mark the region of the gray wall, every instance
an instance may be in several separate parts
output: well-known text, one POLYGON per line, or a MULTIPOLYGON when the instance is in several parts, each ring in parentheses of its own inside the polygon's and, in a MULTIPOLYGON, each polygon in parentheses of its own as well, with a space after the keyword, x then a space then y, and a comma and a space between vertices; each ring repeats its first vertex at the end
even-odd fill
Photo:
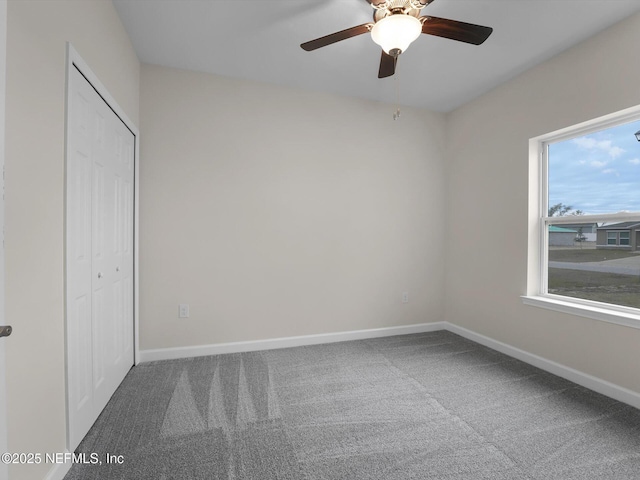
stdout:
POLYGON ((574 246, 575 240, 577 234, 572 232, 549 232, 549 246, 574 246))
POLYGON ((401 121, 392 120, 393 107, 379 103, 299 91, 194 72, 144 65, 141 78, 141 285, 140 347, 144 350, 274 338, 405 325, 443 320, 444 237, 433 233, 433 225, 444 225, 444 115, 404 107, 401 121), (178 320, 178 303, 190 303, 190 320, 178 320), (409 292, 410 303, 401 304, 402 292, 409 292))
MULTIPOLYGON (((59 452, 65 449, 64 378, 63 232, 65 40, 70 40, 134 122, 140 121, 142 137, 141 190, 141 348, 158 348, 331 332, 446 320, 640 393, 637 359, 640 331, 522 305, 520 297, 527 290, 528 138, 640 103, 640 63, 634 61, 640 38, 640 16, 635 16, 543 64, 446 116, 407 108, 400 122, 391 121, 392 106, 156 67, 140 66, 111 3, 100 0, 18 1, 8 2, 6 186, 6 313, 16 332, 7 344, 10 451, 59 452), (493 216, 511 227, 510 242, 495 242, 493 216), (191 303, 191 320, 177 324, 177 303, 191 303), (459 232, 460 224, 474 233, 473 249, 459 232), (410 292, 410 304, 400 304, 401 291, 410 292)), ((50 465, 11 468, 12 480, 44 478, 50 465)))
POLYGON ((523 305, 519 297, 527 292, 528 250, 528 142, 530 138, 640 104, 640 63, 634 60, 640 39, 640 15, 635 15, 525 73, 451 113, 447 120, 447 183, 446 194, 448 226, 446 268, 446 317, 449 321, 508 344, 640 393, 640 376, 636 367, 640 342, 640 330, 523 305), (511 228, 511 242, 495 242, 493 217, 511 228), (464 225, 476 233, 477 243, 470 250, 462 237, 457 235, 459 225, 464 225))
MULTIPOLYGON (((65 0, 47 1, 13 0, 8 2, 5 207, 6 257, 6 319, 15 329, 7 343, 7 374, 9 451, 17 452, 62 452, 66 449, 64 311, 64 219, 65 63, 66 41, 71 42, 131 119, 137 123, 140 64, 111 2, 100 0, 65 0)), ((43 478, 52 465, 44 462, 38 465, 11 465, 10 478, 14 480, 43 478)))

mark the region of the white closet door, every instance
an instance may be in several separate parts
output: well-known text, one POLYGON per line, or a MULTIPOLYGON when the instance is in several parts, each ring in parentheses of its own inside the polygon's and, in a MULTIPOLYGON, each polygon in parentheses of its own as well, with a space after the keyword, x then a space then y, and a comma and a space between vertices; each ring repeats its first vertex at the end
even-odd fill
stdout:
POLYGON ((133 188, 134 136, 125 126, 77 69, 73 68, 70 76, 67 145, 67 357, 69 432, 70 448, 75 448, 87 432, 133 364, 133 188))
POLYGON ((91 106, 92 88, 85 85, 74 75, 70 80, 68 120, 67 173, 66 294, 67 373, 69 432, 71 445, 75 448, 84 434, 82 430, 87 430, 93 423, 93 370, 92 285, 92 253, 91 230, 92 204, 91 200, 92 180, 92 129, 94 110, 91 106))
POLYGON ((134 263, 133 250, 133 195, 134 173, 134 136, 114 113, 111 118, 111 143, 110 148, 112 161, 110 162, 109 179, 113 214, 107 218, 112 222, 107 242, 109 258, 109 275, 107 279, 111 293, 111 308, 109 312, 110 318, 107 344, 111 347, 108 354, 109 378, 118 382, 112 387, 115 390, 133 364, 133 337, 134 333, 133 312, 133 267, 134 263))

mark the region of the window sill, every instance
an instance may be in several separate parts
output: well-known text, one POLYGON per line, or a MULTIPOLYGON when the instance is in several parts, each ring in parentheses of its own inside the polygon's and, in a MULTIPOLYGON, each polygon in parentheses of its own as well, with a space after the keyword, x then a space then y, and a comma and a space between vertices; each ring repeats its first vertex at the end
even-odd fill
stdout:
POLYGON ((630 310, 619 310, 614 307, 610 308, 583 304, 564 299, 559 297, 545 296, 521 296, 523 304, 532 306, 569 314, 580 316, 628 327, 640 329, 640 313, 635 313, 630 310))

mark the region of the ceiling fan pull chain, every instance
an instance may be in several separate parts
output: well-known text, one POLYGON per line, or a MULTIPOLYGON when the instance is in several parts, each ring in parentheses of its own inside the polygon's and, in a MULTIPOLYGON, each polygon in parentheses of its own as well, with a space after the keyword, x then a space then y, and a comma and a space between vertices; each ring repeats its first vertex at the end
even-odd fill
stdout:
POLYGON ((396 72, 394 80, 396 88, 396 110, 393 115, 393 117, 394 121, 399 119, 401 114, 400 109, 400 77, 399 72, 397 69, 396 72))

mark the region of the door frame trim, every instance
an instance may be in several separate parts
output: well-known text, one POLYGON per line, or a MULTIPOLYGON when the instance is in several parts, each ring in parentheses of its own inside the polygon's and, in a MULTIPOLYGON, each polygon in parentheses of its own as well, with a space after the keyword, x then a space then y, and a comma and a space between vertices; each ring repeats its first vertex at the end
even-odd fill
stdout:
MULTIPOLYGON (((133 256, 133 276, 133 299, 134 309, 133 314, 134 340, 133 344, 134 366, 140 362, 139 345, 139 171, 140 157, 139 153, 140 135, 138 127, 126 114, 92 70, 75 49, 69 41, 66 45, 65 111, 65 176, 64 180, 65 190, 64 222, 65 226, 65 251, 64 267, 65 289, 64 295, 65 301, 65 356, 67 348, 67 324, 66 286, 67 278, 66 237, 66 225, 67 221, 66 214, 67 206, 66 202, 68 147, 69 94, 70 77, 73 68, 77 68, 102 98, 132 133, 134 137, 135 146, 134 151, 134 201, 133 256)), ((65 361, 65 374, 67 410, 68 413, 68 385, 67 370, 65 361)), ((69 417, 66 421, 67 427, 67 448, 69 448, 69 417)))
MULTIPOLYGON (((6 88, 7 12, 7 0, 0 0, 0 37, 0 145, 3 145, 0 149, 0 191, 4 193, 4 177, 6 133, 6 127, 6 88)), ((0 425, 0 453, 8 449, 8 413, 7 403, 8 397, 6 377, 6 348, 3 344, 0 354, 4 357, 0 362, 2 370, 0 374, 0 418, 0 425)), ((4 228, 5 224, 4 205, 4 194, 0 199, 0 317, 0 324, 4 324, 5 314, 5 283, 4 260, 5 256, 4 247, 4 228)), ((8 477, 8 465, 0 465, 0 478, 8 477)), ((7 338, 0 340, 5 344, 7 338)))

